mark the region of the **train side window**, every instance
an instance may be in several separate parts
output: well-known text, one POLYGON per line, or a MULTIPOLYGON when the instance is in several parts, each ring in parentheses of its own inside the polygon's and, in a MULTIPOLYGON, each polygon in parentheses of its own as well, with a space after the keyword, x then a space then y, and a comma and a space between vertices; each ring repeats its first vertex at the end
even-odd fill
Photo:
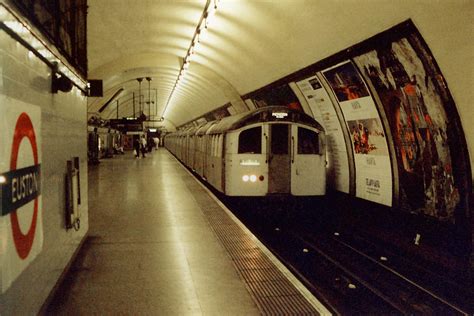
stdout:
POLYGON ((261 142, 262 127, 255 127, 242 131, 239 135, 238 153, 240 154, 244 153, 261 154, 261 147, 262 140, 261 142))
POLYGON ((298 154, 319 154, 319 134, 311 130, 304 128, 298 127, 298 154))

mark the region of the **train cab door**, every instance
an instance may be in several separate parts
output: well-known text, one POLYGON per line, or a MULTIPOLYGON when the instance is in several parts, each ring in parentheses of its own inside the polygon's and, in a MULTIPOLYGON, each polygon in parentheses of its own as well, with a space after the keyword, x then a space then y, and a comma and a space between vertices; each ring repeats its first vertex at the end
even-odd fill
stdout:
POLYGON ((320 191, 320 185, 325 183, 325 167, 323 164, 323 170, 319 167, 324 158, 320 153, 319 133, 315 130, 295 125, 291 125, 291 147, 290 151, 291 161, 291 194, 296 196, 309 195, 313 195, 320 191))
POLYGON ((289 194, 290 192, 291 163, 290 158, 290 125, 286 124, 270 124, 267 126, 268 130, 267 150, 268 172, 268 194, 289 194))

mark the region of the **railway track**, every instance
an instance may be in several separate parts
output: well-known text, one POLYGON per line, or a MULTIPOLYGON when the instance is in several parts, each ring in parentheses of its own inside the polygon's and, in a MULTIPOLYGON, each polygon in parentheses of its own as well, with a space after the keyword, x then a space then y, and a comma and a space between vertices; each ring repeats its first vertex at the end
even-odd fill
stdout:
POLYGON ((274 210, 254 210, 258 205, 224 200, 235 213, 261 240, 270 249, 295 273, 306 286, 336 314, 377 314, 404 315, 411 314, 448 315, 470 315, 474 312, 472 290, 461 287, 451 280, 411 263, 409 258, 404 258, 389 251, 382 246, 336 229, 337 225, 307 216, 308 221, 289 217, 284 210, 285 206, 279 203, 275 212, 275 205, 265 206, 274 210))

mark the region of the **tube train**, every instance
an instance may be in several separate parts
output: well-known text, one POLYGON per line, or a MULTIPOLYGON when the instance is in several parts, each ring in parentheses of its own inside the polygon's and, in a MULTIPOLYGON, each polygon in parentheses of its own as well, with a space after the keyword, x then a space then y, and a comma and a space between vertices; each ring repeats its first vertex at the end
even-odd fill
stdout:
POLYGON ((166 135, 165 140, 165 147, 182 162, 198 174, 217 190, 228 196, 268 196, 277 195, 310 196, 324 195, 326 191, 326 167, 325 134, 321 125, 311 117, 301 112, 281 106, 269 106, 210 122, 166 135))

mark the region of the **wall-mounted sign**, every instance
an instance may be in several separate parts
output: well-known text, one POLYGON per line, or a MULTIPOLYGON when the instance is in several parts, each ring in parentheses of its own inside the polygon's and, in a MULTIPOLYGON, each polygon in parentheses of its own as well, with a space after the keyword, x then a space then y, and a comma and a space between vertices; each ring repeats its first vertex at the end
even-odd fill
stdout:
POLYGON ((0 95, 0 175, 2 179, 0 186, 0 281, 2 293, 6 291, 11 284, 41 251, 43 242, 41 187, 41 109, 37 106, 31 105, 0 95))
POLYGON ((351 136, 352 146, 354 156, 356 179, 356 196, 368 200, 390 206, 392 205, 392 172, 386 136, 374 101, 357 69, 352 63, 348 61, 339 64, 322 72, 326 80, 333 91, 345 120, 348 132, 351 136))

